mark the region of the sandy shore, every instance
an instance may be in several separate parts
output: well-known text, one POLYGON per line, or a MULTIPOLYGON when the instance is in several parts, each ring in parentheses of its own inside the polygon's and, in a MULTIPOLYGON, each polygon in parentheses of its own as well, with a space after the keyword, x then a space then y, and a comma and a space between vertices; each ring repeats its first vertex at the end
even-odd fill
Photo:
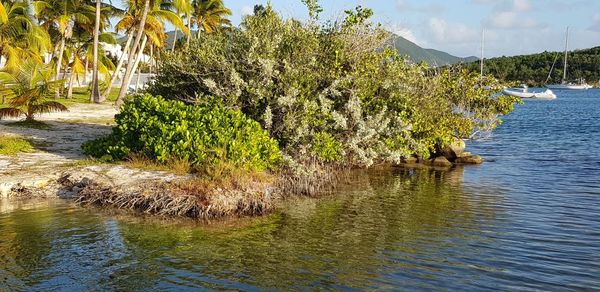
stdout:
MULTIPOLYGON (((86 158, 81 149, 81 143, 109 134, 114 123, 114 116, 118 111, 112 104, 81 104, 70 107, 69 112, 45 114, 36 118, 51 126, 47 129, 38 129, 9 125, 19 120, 9 119, 0 121, 0 135, 11 135, 23 137, 33 142, 36 147, 36 151, 10 156, 0 155, 0 198, 13 195, 11 189, 26 188, 31 190, 52 188, 57 179, 67 174, 74 180, 87 178, 113 186, 135 185, 142 182, 159 178, 167 181, 175 178, 174 175, 161 172, 137 170, 117 165, 95 163, 91 165, 86 162, 86 158)), ((53 190, 44 190, 43 195, 52 195, 53 190)))

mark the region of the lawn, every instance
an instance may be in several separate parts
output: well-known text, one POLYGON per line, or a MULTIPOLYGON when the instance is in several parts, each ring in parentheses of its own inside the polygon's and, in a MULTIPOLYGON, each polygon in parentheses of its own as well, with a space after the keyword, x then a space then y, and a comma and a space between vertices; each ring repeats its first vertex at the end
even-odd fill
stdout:
MULTIPOLYGON (((77 104, 87 104, 91 103, 90 100, 90 93, 87 87, 73 88, 73 96, 71 99, 61 98, 56 100, 68 107, 77 104)), ((120 88, 113 88, 107 98, 107 102, 112 103, 117 99, 120 88)), ((7 107, 9 100, 7 99, 4 104, 0 98, 0 108, 7 107)), ((63 94, 66 95, 66 92, 63 94)))

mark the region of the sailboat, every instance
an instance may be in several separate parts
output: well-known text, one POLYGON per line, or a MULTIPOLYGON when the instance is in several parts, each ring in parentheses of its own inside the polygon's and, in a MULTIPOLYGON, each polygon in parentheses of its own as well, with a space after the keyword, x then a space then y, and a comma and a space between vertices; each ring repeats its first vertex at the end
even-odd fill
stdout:
MULTIPOLYGON (((568 45, 569 31, 569 27, 567 27, 566 34, 565 48, 564 55, 564 67, 562 80, 561 84, 547 84, 545 85, 547 88, 561 90, 587 90, 593 87, 589 85, 582 80, 578 83, 567 82, 568 54, 568 45)), ((551 68, 550 75, 552 71, 551 68)))

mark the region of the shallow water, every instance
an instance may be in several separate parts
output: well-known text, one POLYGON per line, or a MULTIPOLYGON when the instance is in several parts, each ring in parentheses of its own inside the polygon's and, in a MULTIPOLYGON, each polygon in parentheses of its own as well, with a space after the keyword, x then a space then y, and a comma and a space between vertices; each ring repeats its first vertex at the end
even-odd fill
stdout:
POLYGON ((528 101, 505 119, 504 125, 488 140, 471 144, 469 150, 490 160, 482 166, 459 168, 449 172, 422 170, 382 170, 356 174, 352 184, 323 199, 291 202, 276 213, 265 217, 203 224, 188 222, 168 222, 109 214, 104 211, 82 209, 61 201, 19 204, 0 201, 0 290, 135 290, 196 288, 258 290, 269 289, 442 289, 561 290, 600 289, 600 157, 597 150, 600 143, 600 90, 559 93, 559 99, 552 101, 528 101))

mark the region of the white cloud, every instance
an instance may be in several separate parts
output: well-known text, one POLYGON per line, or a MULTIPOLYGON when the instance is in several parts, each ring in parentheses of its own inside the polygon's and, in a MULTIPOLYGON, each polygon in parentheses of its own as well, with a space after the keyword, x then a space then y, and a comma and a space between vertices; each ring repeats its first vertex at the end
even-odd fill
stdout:
POLYGON ((251 6, 243 6, 241 10, 241 15, 243 16, 252 15, 254 12, 254 8, 251 6))
MULTIPOLYGON (((420 44, 419 43, 416 38, 414 32, 409 28, 399 24, 393 24, 391 25, 387 25, 386 28, 393 33, 402 37, 416 44, 420 44)), ((424 43, 420 43, 421 46, 424 43)))
POLYGON ((520 12, 526 12, 531 10, 531 2, 530 4, 529 0, 514 0, 513 3, 513 7, 515 11, 520 12))
POLYGON ((479 35, 478 31, 464 24, 460 23, 451 23, 437 17, 429 18, 428 24, 429 32, 433 35, 436 42, 445 44, 454 43, 472 42, 478 39, 479 35))
POLYGON ((527 0, 504 0, 497 3, 491 13, 483 22, 487 27, 502 29, 527 29, 543 27, 543 25, 538 22, 530 12, 532 9, 531 1, 527 0))
POLYGON ((506 11, 495 14, 488 19, 487 24, 494 28, 507 29, 526 29, 538 27, 539 25, 536 20, 526 17, 522 14, 512 11, 506 11))
POLYGON ((592 19, 593 21, 592 25, 590 26, 589 26, 587 30, 595 32, 600 32, 600 13, 595 13, 592 19))

